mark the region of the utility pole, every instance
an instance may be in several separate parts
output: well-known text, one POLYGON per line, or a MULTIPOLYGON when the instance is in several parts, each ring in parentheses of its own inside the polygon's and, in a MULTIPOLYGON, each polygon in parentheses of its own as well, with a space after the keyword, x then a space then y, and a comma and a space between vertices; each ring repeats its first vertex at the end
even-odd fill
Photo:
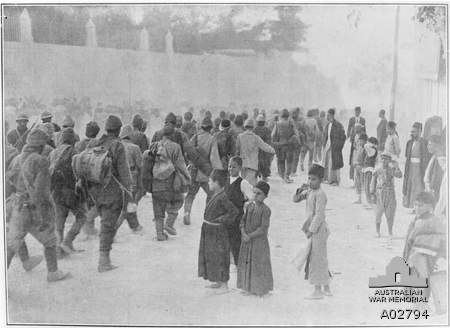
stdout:
POLYGON ((393 71, 392 80, 391 93, 390 106, 389 117, 391 121, 395 120, 396 93, 398 76, 398 46, 399 42, 398 38, 399 34, 399 18, 400 8, 397 4, 396 8, 395 21, 394 41, 393 64, 393 71))

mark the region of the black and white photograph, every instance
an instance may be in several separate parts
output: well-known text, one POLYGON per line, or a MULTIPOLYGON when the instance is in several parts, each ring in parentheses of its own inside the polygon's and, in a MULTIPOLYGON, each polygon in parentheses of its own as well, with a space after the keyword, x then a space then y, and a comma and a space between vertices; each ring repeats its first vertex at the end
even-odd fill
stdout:
POLYGON ((19 326, 155 326, 448 326, 448 133, 448 3, 155 3, 5 3, 1 4, 2 194, 2 242, 0 324, 19 326))

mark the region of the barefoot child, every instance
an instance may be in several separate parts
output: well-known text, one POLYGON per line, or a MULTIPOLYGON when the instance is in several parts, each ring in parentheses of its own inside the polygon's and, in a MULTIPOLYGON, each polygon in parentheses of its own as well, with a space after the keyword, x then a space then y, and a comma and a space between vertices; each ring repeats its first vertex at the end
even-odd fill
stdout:
POLYGON ((229 279, 230 253, 230 247, 226 224, 230 224, 235 220, 239 213, 238 209, 234 206, 228 198, 224 190, 227 180, 227 171, 219 170, 214 170, 210 176, 209 185, 212 195, 205 209, 200 241, 198 267, 198 275, 206 280, 213 282, 213 284, 207 287, 214 288, 227 289, 227 283, 229 279))
POLYGON ((363 170, 362 168, 364 191, 365 191, 367 206, 371 208, 373 203, 372 194, 371 196, 370 187, 373 173, 375 169, 375 166, 378 153, 377 149, 378 147, 378 140, 374 137, 370 137, 367 142, 364 146, 364 153, 365 151, 363 170))
POLYGON ((241 230, 242 240, 239 258, 237 281, 237 287, 257 296, 262 296, 273 290, 273 279, 268 238, 267 238, 271 212, 270 208, 263 203, 268 194, 270 187, 265 181, 259 181, 253 189, 254 199, 247 207, 244 215, 241 221, 241 230))
POLYGON ((363 185, 363 172, 362 172, 364 161, 365 154, 364 147, 367 141, 367 134, 361 133, 358 138, 356 142, 355 149, 353 156, 354 175, 355 187, 358 198, 354 203, 357 204, 362 204, 361 197, 363 185))
POLYGON ((327 251, 327 241, 329 234, 328 226, 325 220, 325 210, 327 202, 327 197, 325 193, 321 188, 321 183, 324 176, 324 169, 321 165, 314 164, 309 171, 309 184, 308 188, 303 187, 298 189, 293 202, 299 202, 306 199, 306 209, 307 219, 304 224, 302 230, 306 233, 307 239, 311 238, 311 247, 305 267, 305 277, 311 284, 315 286, 314 292, 306 299, 320 299, 325 296, 332 296, 329 286, 331 275, 328 268, 327 251))
POLYGON ((377 238, 381 237, 380 233, 381 219, 383 214, 385 214, 387 222, 390 239, 392 239, 393 233, 393 226, 396 209, 396 202, 394 177, 401 178, 402 174, 396 161, 392 161, 392 155, 386 151, 380 155, 382 162, 381 167, 378 167, 373 174, 370 189, 372 194, 376 194, 376 228, 377 238))

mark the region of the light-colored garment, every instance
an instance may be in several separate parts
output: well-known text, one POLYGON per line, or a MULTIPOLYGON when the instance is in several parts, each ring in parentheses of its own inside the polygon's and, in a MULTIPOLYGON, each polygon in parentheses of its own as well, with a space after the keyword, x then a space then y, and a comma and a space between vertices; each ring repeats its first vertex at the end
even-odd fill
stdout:
POLYGON ((142 166, 142 154, 140 148, 129 140, 125 139, 126 140, 122 140, 123 146, 124 144, 126 156, 130 171, 132 180, 132 184, 136 187, 138 184, 139 174, 141 170, 142 166))
POLYGON ((445 170, 445 160, 446 160, 445 156, 439 156, 433 155, 430 160, 425 171, 424 178, 425 190, 430 190, 431 177, 432 173, 432 167, 435 165, 439 165, 442 170, 445 170))
MULTIPOLYGON (((208 156, 210 162, 213 169, 223 170, 222 162, 221 162, 218 150, 217 143, 213 135, 203 130, 199 130, 201 131, 191 139, 191 143, 197 147, 202 150, 202 153, 208 156)), ((199 170, 196 176, 196 182, 208 182, 209 177, 204 174, 199 170)))
POLYGON ((261 138, 251 131, 247 130, 246 131, 238 135, 237 140, 236 146, 237 154, 242 158, 243 162, 243 168, 248 168, 258 172, 258 149, 274 155, 275 151, 271 146, 264 142, 261 138))
POLYGON ((445 169, 444 173, 440 190, 440 196, 438 201, 435 207, 435 214, 443 220, 447 221, 447 214, 446 216, 447 208, 447 200, 448 202, 447 193, 448 193, 447 186, 447 172, 445 169))
POLYGON ((330 274, 328 266, 327 251, 327 240, 330 233, 325 218, 325 212, 327 201, 326 193, 321 189, 316 190, 309 190, 306 202, 306 212, 307 220, 311 220, 308 230, 312 233, 311 239, 312 239, 311 249, 307 266, 308 270, 307 273, 309 282, 314 285, 328 285, 330 280, 330 274))
POLYGON ((330 122, 330 124, 328 124, 328 128, 327 133, 328 136, 327 141, 325 147, 325 151, 327 151, 331 146, 331 131, 333 123, 334 122, 330 122))
POLYGON ((333 164, 332 162, 331 149, 327 149, 322 157, 323 163, 323 165, 325 168, 324 180, 326 180, 330 183, 338 183, 339 185, 340 179, 340 169, 334 170, 332 168, 333 164))
POLYGON ((396 134, 391 134, 387 136, 387 137, 385 145, 385 151, 393 155, 398 159, 399 156, 401 151, 400 147, 400 143, 399 138, 396 134))
MULTIPOLYGON (((243 179, 241 182, 240 187, 240 189, 244 196, 249 200, 253 198, 253 187, 247 180, 243 179)), ((239 176, 235 177, 230 177, 230 185, 234 183, 239 177, 239 176)))

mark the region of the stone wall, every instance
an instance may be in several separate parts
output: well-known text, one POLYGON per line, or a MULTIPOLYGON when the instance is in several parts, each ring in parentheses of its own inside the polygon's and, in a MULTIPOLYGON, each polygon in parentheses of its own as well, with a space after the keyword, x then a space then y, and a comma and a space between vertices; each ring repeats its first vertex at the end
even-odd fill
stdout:
POLYGON ((213 54, 197 55, 175 54, 169 56, 164 53, 89 47, 66 46, 34 43, 4 42, 4 89, 6 98, 13 97, 31 96, 49 102, 55 97, 90 97, 93 103, 100 101, 106 104, 121 104, 125 101, 148 100, 154 107, 170 108, 181 104, 227 106, 233 102, 238 105, 258 106, 268 109, 279 108, 285 106, 319 106, 323 108, 343 105, 337 86, 323 76, 312 66, 301 66, 295 63, 290 53, 280 53, 270 57, 260 56, 239 57, 213 54))

